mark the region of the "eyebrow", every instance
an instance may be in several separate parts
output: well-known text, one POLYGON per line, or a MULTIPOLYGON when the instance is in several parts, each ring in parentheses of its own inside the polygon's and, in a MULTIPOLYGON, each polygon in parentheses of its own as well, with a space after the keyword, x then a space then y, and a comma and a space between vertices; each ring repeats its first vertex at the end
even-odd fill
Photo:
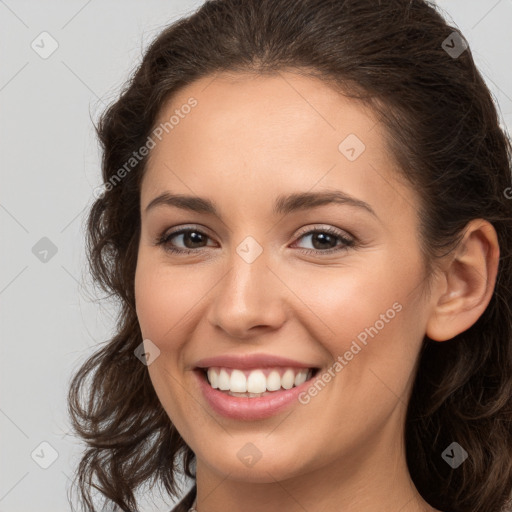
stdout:
MULTIPOLYGON (((334 191, 293 193, 288 195, 281 195, 277 197, 274 203, 273 210, 274 215, 285 215, 298 210, 304 210, 334 203, 348 205, 365 210, 377 218, 376 214, 369 204, 363 201, 338 190, 334 191)), ((199 197, 179 194, 173 194, 169 192, 165 192, 154 198, 147 206, 145 210, 146 212, 158 206, 166 205, 188 210, 195 212, 215 215, 220 218, 218 210, 213 202, 208 199, 199 197)))

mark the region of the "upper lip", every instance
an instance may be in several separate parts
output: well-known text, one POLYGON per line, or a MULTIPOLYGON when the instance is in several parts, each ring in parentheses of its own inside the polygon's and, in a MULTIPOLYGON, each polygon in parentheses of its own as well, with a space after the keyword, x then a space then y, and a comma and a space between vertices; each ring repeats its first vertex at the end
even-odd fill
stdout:
POLYGON ((221 367, 241 369, 246 369, 268 367, 282 367, 305 368, 315 368, 315 366, 308 363, 305 363, 276 355, 259 353, 257 354, 251 354, 241 355, 229 354, 205 358, 196 362, 195 365, 198 368, 204 369, 212 367, 221 367))

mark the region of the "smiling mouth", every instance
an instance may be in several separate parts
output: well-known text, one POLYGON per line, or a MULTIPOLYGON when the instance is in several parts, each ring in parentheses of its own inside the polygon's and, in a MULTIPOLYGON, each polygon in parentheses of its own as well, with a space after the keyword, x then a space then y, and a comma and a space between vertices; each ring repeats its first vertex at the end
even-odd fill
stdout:
POLYGON ((206 381, 212 388, 234 397, 257 398, 288 390, 301 385, 315 377, 319 371, 319 368, 270 367, 256 368, 248 370, 224 367, 211 367, 207 368, 196 368, 200 372, 206 381))

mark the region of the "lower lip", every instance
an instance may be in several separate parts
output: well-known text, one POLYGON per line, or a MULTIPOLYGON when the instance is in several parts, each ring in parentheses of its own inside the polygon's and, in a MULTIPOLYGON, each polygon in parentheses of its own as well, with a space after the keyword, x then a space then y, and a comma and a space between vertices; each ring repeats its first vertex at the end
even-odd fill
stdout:
POLYGON ((234 419, 247 421, 265 419, 283 411, 293 403, 299 403, 298 398, 301 392, 310 386, 314 377, 300 385, 287 390, 282 390, 274 392, 270 395, 255 398, 243 397, 234 397, 211 387, 202 371, 196 370, 194 372, 198 380, 203 395, 210 406, 214 411, 223 416, 234 419))

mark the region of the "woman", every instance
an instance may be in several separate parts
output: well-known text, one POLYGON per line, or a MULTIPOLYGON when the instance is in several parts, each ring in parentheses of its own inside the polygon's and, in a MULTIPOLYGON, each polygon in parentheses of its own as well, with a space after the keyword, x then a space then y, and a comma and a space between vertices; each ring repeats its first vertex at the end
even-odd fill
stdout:
POLYGON ((70 387, 70 413, 76 430, 89 444, 77 472, 82 503, 93 510, 90 484, 123 510, 137 510, 135 490, 145 482, 160 483, 178 499, 181 465, 194 484, 174 511, 395 511, 496 512, 505 510, 512 491, 512 440, 511 217, 511 144, 500 127, 496 108, 463 37, 426 1, 214 0, 160 33, 118 100, 104 112, 97 129, 103 148, 103 188, 89 213, 88 246, 92 272, 98 283, 121 300, 117 335, 80 368, 70 387))

